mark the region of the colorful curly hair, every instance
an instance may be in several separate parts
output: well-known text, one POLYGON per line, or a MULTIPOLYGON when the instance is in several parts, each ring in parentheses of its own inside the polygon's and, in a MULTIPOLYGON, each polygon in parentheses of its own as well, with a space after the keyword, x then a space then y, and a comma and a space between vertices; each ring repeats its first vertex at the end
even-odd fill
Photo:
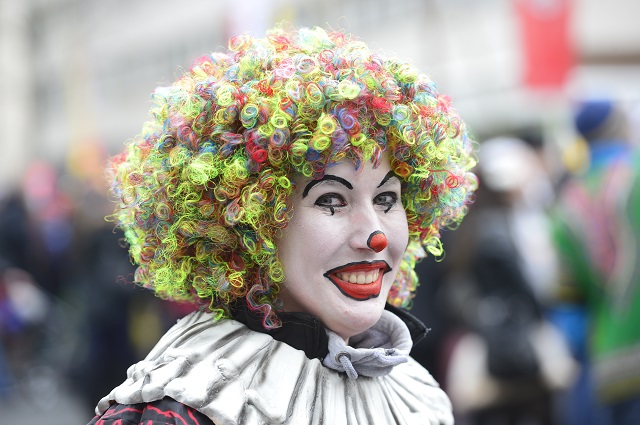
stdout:
POLYGON ((251 309, 261 314, 265 328, 278 327, 277 295, 284 276, 275 241, 293 213, 287 200, 293 189, 290 178, 297 174, 320 179, 329 164, 351 160, 356 168, 368 160, 377 165, 383 152, 388 151, 392 168, 403 181, 402 201, 407 213, 410 242, 388 299, 395 306, 408 307, 418 282, 414 269, 417 260, 425 256, 424 248, 436 257, 442 254, 440 230, 455 225, 464 217, 478 182, 470 170, 475 166, 474 142, 447 97, 438 93, 432 80, 404 61, 375 54, 361 41, 343 33, 306 28, 288 31, 278 27, 261 39, 243 35, 230 39, 228 53, 215 53, 199 58, 190 70, 169 87, 158 87, 151 96, 155 104, 141 133, 129 142, 125 152, 112 158, 109 169, 113 192, 119 203, 112 218, 123 229, 133 261, 138 265, 134 278, 137 283, 154 289, 158 297, 204 304, 219 317, 228 317, 230 305, 244 298, 251 309))

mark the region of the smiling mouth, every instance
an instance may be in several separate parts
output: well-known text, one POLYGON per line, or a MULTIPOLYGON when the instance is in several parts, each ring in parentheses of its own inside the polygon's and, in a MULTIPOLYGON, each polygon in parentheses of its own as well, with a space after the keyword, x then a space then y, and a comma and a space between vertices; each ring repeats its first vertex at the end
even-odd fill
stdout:
POLYGON ((392 269, 386 261, 375 261, 371 262, 363 261, 365 262, 350 263, 344 266, 341 266, 328 271, 324 274, 345 296, 359 301, 363 301, 372 298, 378 297, 381 291, 383 276, 392 269))

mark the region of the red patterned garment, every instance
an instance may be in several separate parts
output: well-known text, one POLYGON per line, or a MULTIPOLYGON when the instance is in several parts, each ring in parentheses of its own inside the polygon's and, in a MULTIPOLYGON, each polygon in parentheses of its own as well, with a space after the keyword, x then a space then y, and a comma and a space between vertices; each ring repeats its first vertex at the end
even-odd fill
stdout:
POLYGON ((154 402, 128 405, 118 404, 114 404, 102 415, 94 417, 88 425, 201 425, 215 425, 212 421, 204 415, 196 410, 172 399, 168 397, 162 399, 154 402))

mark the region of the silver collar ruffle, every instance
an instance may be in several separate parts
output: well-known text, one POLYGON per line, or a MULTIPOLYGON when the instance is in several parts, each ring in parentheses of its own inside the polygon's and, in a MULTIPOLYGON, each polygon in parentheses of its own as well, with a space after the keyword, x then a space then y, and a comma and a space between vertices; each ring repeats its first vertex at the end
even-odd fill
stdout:
POLYGON ((233 320, 215 321, 212 315, 197 311, 182 319, 168 331, 144 360, 130 367, 127 372, 127 379, 101 400, 96 408, 98 414, 105 412, 112 403, 131 404, 150 402, 168 397, 198 410, 220 425, 253 424, 313 424, 334 423, 357 424, 453 424, 450 400, 427 371, 410 358, 394 367, 384 376, 368 377, 363 373, 356 379, 349 379, 345 374, 326 367, 317 359, 308 359, 303 352, 263 334, 252 331, 242 324, 233 320))

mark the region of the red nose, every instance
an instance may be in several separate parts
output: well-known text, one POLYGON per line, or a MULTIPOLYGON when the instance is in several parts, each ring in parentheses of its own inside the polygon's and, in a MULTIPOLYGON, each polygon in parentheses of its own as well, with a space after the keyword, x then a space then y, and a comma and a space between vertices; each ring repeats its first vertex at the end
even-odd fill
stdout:
POLYGON ((385 235, 382 231, 374 231, 369 237, 367 241, 367 245, 375 252, 380 252, 387 247, 388 241, 385 235))

